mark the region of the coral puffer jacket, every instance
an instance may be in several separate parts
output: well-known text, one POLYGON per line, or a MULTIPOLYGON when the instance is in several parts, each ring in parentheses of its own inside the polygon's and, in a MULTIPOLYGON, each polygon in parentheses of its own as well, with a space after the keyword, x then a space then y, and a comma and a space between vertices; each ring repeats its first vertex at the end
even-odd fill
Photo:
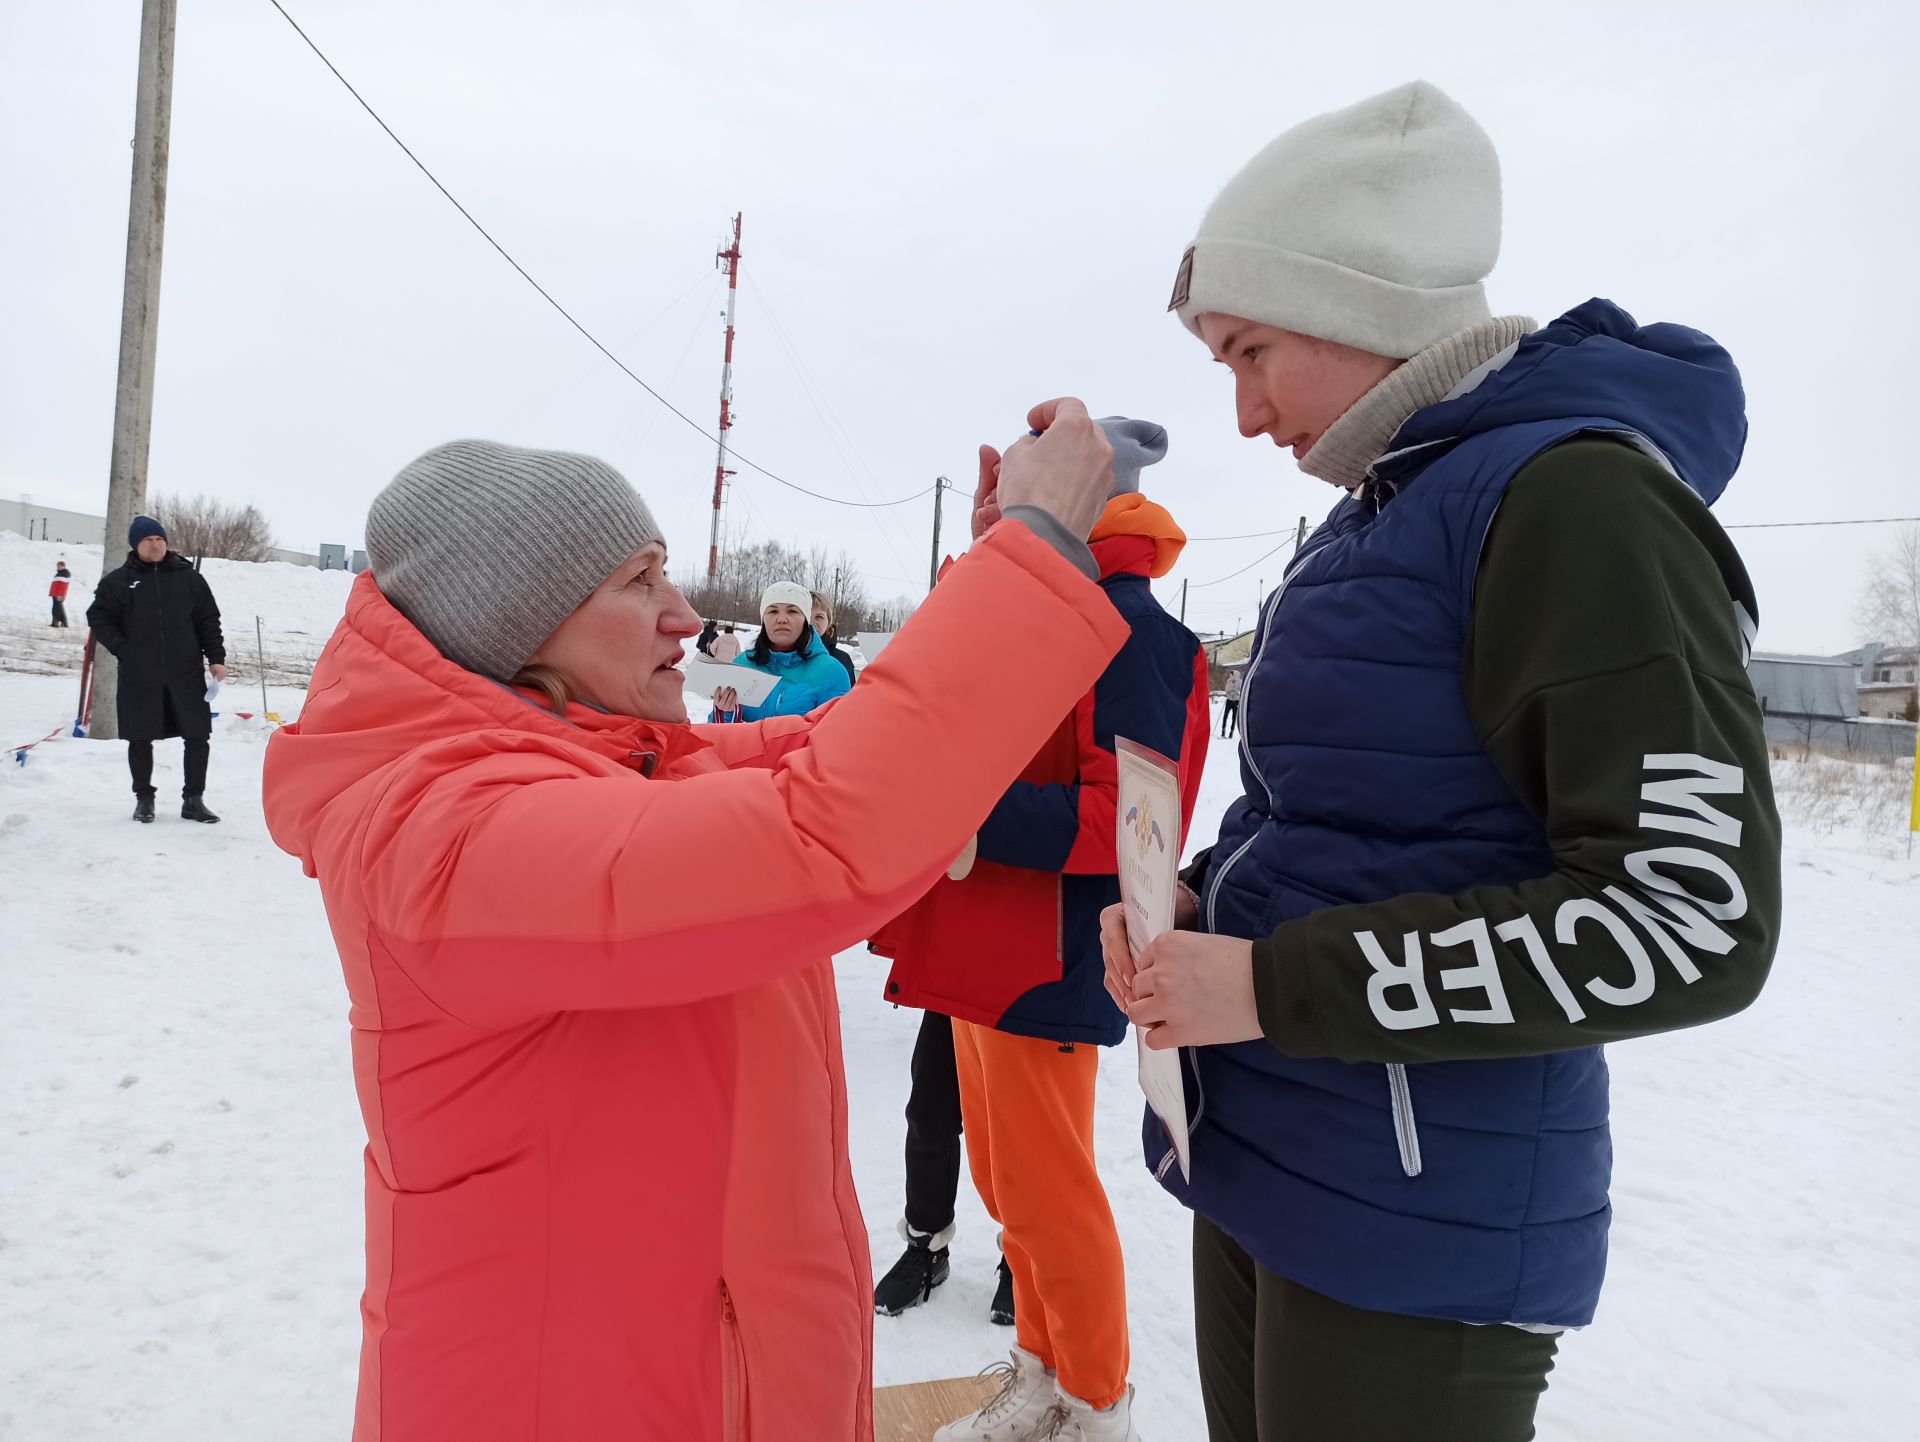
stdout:
POLYGON ((355 1077, 366 1125, 367 1274, 357 1442, 596 1442, 600 1439, 862 1439, 870 1436, 870 1266, 848 1160, 844 1082, 831 958, 925 891, 1127 635, 1101 591, 1018 522, 1004 522, 975 547, 848 697, 809 717, 723 727, 652 724, 575 708, 563 719, 444 659, 363 575, 315 673, 304 715, 273 738, 266 763, 265 808, 274 839, 318 878, 349 988, 355 1077), (1035 639, 982 656, 974 643, 982 626, 1035 639), (973 668, 963 693, 950 686, 955 656, 973 668))

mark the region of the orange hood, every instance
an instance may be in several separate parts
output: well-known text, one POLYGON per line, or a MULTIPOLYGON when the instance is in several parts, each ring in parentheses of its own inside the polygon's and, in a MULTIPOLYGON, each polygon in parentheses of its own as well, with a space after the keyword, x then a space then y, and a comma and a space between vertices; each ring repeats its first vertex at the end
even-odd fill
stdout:
POLYGON ((1089 544, 1117 537, 1140 537, 1152 541, 1155 555, 1148 575, 1158 579, 1168 573, 1177 561, 1186 543, 1186 535, 1167 509, 1138 493, 1129 493, 1111 498, 1089 536, 1089 544))

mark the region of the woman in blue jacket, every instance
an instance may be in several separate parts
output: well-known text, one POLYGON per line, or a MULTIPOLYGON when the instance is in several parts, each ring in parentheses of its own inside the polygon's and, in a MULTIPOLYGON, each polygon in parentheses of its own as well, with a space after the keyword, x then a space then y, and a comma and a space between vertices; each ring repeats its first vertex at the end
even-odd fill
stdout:
POLYGON ((808 618, 813 593, 797 583, 784 581, 768 585, 761 599, 761 632, 752 646, 736 657, 734 663, 778 678, 780 683, 762 705, 742 705, 732 687, 715 692, 713 721, 759 721, 775 716, 804 714, 849 691, 852 685, 846 672, 815 633, 808 618))

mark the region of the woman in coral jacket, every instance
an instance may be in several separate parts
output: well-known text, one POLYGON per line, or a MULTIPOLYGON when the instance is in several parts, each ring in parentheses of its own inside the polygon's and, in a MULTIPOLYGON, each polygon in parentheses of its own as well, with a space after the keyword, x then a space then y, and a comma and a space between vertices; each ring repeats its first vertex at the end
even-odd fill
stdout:
POLYGON ((1001 471, 1006 519, 962 560, 858 691, 823 716, 719 727, 687 725, 680 658, 701 623, 668 579, 665 548, 643 502, 613 470, 592 458, 467 441, 441 446, 408 465, 374 503, 366 530, 371 560, 315 673, 304 715, 272 739, 263 789, 271 833, 319 882, 350 993, 355 1078, 366 1124, 367 1276, 356 1442, 870 1438, 870 1265, 850 1173, 832 958, 924 891, 1128 634, 1095 582, 1086 543, 1112 452, 1077 401, 1040 406, 1001 471), (950 664, 985 620, 1035 637, 972 662, 982 683, 950 695, 950 664), (703 880, 724 865, 756 877, 731 910, 715 911, 703 880))

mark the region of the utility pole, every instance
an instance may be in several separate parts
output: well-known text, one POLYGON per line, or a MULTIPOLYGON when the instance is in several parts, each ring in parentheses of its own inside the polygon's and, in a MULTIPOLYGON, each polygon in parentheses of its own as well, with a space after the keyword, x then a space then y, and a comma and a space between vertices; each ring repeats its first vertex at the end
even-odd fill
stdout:
POLYGON ((1264 602, 1264 582, 1263 578, 1257 578, 1257 589, 1256 616, 1258 617, 1263 608, 1264 602))
MULTIPOLYGON (((103 570, 124 543, 131 520, 145 508, 157 338, 170 132, 170 115, 176 0, 143 0, 116 403, 103 552, 103 570)), ((105 699, 90 734, 100 739, 118 739, 116 706, 117 660, 100 647, 95 660, 94 694, 105 699)))
POLYGON ((740 270, 742 213, 735 213, 732 246, 717 253, 718 266, 729 276, 725 316, 725 339, 718 430, 718 449, 713 497, 707 578, 710 583, 717 580, 724 503, 727 479, 736 473, 728 468, 728 432, 733 424, 731 410, 732 391, 731 384, 738 279, 740 270))
POLYGON ((1296 545, 1295 552, 1296 556, 1304 545, 1308 531, 1308 518, 1302 515, 1299 519, 1296 535, 1296 545))
POLYGON ((1179 619, 1184 627, 1187 602, 1188 586, 1188 580, 1183 577, 1179 619))
POLYGON ((932 539, 929 576, 929 592, 937 584, 940 555, 940 541, 942 496, 944 489, 953 484, 945 477, 939 475, 936 479, 932 539))

